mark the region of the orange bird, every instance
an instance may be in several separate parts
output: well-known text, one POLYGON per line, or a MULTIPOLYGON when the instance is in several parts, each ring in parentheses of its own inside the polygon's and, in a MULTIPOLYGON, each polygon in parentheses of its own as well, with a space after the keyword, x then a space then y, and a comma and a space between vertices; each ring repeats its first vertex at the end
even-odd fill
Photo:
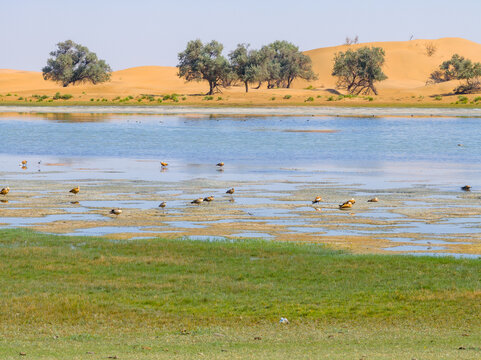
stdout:
POLYGON ((318 203, 322 201, 322 197, 318 196, 312 201, 312 204, 314 204, 318 203))
POLYGON ((8 187, 2 188, 2 190, 0 192, 1 195, 5 195, 4 196, 8 194, 10 190, 11 189, 7 186, 8 187))
POLYGON ((80 189, 80 187, 78 186, 74 188, 69 191, 71 193, 75 194, 79 193, 80 189))
POLYGON ((234 194, 235 190, 236 189, 232 188, 228 190, 225 192, 228 194, 234 194))
POLYGON ((161 163, 162 167, 167 167, 168 165, 168 163, 162 161, 161 163))

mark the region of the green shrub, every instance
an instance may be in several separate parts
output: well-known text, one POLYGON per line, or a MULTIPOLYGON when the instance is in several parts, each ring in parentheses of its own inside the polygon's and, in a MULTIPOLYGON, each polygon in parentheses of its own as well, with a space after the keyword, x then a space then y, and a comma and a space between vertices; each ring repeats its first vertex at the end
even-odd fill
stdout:
POLYGON ((16 100, 23 100, 25 98, 22 97, 20 97, 16 100))
POLYGON ((130 94, 127 98, 130 100, 134 99, 135 98, 131 95, 130 94))
POLYGON ((202 99, 208 101, 210 100, 213 100, 215 98, 212 96, 206 96, 202 99))
POLYGON ((286 95, 282 98, 285 99, 289 99, 293 96, 289 95, 286 95))
POLYGON ((120 96, 118 96, 113 99, 112 100, 112 101, 116 101, 121 99, 120 96))
POLYGON ((221 97, 217 97, 217 101, 220 101, 224 99, 221 97))
POLYGON ((271 97, 270 100, 272 101, 276 100, 276 97, 271 97))
POLYGON ((305 102, 313 102, 314 100, 314 98, 312 97, 307 97, 309 98, 305 99, 305 102))
POLYGON ((481 100, 481 96, 478 96, 474 98, 473 101, 475 103, 480 102, 481 100))
POLYGON ((182 97, 183 102, 184 101, 187 100, 187 97, 183 96, 185 97, 182 97))
POLYGON ((11 96, 11 93, 7 93, 6 96, 11 96))
POLYGON ((367 100, 370 101, 370 102, 374 100, 374 98, 370 96, 368 96, 363 99, 367 100))
POLYGON ((67 100, 73 97, 71 94, 67 94, 61 95, 58 91, 53 97, 54 100, 62 99, 63 100, 67 100))
POLYGON ((158 98, 157 101, 158 103, 162 103, 163 100, 160 98, 158 98))
POLYGON ((334 101, 334 97, 333 96, 329 96, 327 99, 327 101, 334 101))
POLYGON ((309 90, 311 90, 315 88, 311 85, 310 85, 304 89, 309 90))
POLYGON ((441 101, 442 99, 442 97, 438 95, 434 97, 434 100, 437 101, 441 101))
POLYGON ((171 99, 171 96, 167 94, 168 95, 164 95, 162 99, 165 101, 171 99))
POLYGON ((456 104, 467 104, 469 100, 468 97, 464 96, 458 96, 458 101, 456 101, 456 104))
POLYGON ((316 99, 317 98, 321 98, 322 96, 321 95, 317 95, 316 99))

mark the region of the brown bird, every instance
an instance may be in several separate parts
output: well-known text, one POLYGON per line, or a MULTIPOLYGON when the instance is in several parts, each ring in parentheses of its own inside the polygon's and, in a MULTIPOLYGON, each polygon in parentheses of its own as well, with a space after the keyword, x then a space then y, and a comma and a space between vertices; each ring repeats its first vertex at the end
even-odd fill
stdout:
POLYGON ((471 191, 471 186, 467 185, 464 186, 460 188, 464 191, 471 191))
POLYGON ((322 197, 318 196, 312 201, 312 204, 314 204, 318 203, 322 201, 322 197))
POLYGON ((366 201, 370 202, 379 202, 379 199, 376 197, 373 198, 366 201))
POLYGON ((228 194, 234 194, 235 190, 236 189, 232 188, 228 190, 225 192, 228 194))
POLYGON ((0 202, 3 203, 9 203, 9 200, 5 199, 0 199, 0 202))
POLYGON ((191 204, 200 204, 205 200, 202 198, 198 198, 192 201, 191 200, 191 204))
POLYGON ((203 201, 208 202, 210 202, 214 200, 214 196, 207 196, 209 197, 205 197, 203 200, 203 201))
POLYGON ((120 215, 122 212, 123 211, 119 208, 113 208, 115 209, 111 209, 110 214, 120 215))
POLYGON ((71 193, 75 194, 79 193, 80 189, 80 187, 78 186, 74 188, 69 191, 71 193))
POLYGON ((225 166, 224 165, 224 162, 220 162, 216 164, 216 166, 221 167, 225 166))
POLYGON ((23 166, 27 165, 27 160, 22 160, 21 163, 23 166))
POLYGON ((166 206, 166 202, 164 201, 160 203, 159 206, 161 208, 165 208, 166 206))
POLYGON ((80 201, 71 201, 70 203, 75 205, 80 203, 78 202, 80 201))
POLYGON ((349 199, 351 200, 347 200, 353 204, 355 204, 355 202, 356 202, 354 198, 349 199))
POLYGON ((1 189, 0 194, 5 196, 9 193, 10 189, 8 186, 4 188, 2 188, 2 191, 1 189))
POLYGON ((168 165, 169 164, 165 162, 161 162, 162 167, 167 167, 168 165))
POLYGON ((352 203, 349 201, 348 201, 340 205, 339 206, 339 207, 341 210, 348 209, 352 208, 352 203))

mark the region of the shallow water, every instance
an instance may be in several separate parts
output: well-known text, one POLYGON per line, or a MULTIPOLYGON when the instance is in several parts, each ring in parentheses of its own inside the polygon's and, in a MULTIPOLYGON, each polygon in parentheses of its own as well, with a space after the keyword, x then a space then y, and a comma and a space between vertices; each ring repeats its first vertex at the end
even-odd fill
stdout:
POLYGON ((477 141, 481 128, 481 118, 385 118, 286 116, 191 117, 154 115, 22 114, 2 114, 0 118, 0 162, 0 186, 10 185, 14 188, 7 203, 0 203, 0 222, 9 227, 45 224, 55 221, 103 221, 107 225, 72 229, 71 234, 88 235, 166 233, 177 227, 180 235, 213 238, 220 236, 276 238, 288 233, 292 240, 311 235, 320 240, 329 236, 360 236, 400 234, 411 244, 427 244, 428 237, 436 236, 432 244, 449 244, 454 237, 462 235, 472 240, 481 239, 480 195, 476 192, 481 188, 481 142, 477 141), (108 210, 115 207, 125 208, 121 221, 133 214, 139 219, 162 218, 163 227, 129 226, 128 221, 118 227, 113 219, 89 212, 108 210), (40 210, 44 201, 61 213, 39 217, 38 212, 23 218, 13 211, 33 206, 40 210), (339 212, 336 205, 352 196, 365 198, 351 211, 339 212), (215 195, 214 203, 195 206, 189 204, 193 198, 215 195), (314 195, 331 195, 315 207, 310 205, 314 195), (65 193, 80 182, 83 190, 75 197, 65 193), (463 193, 459 187, 466 184, 473 186, 473 192, 463 193), (434 213, 444 213, 441 219, 423 219, 434 213), (381 198, 381 203, 366 203, 367 198, 381 198), (23 159, 29 161, 26 170, 18 166, 23 159), (161 201, 167 201, 167 208, 162 210, 157 207, 161 201), (237 188, 233 196, 224 193, 231 187, 237 188), (73 207, 65 207, 73 199, 80 203, 73 207), (448 211, 467 211, 452 217, 448 211), (169 167, 162 168, 159 161, 168 161, 169 167), (222 171, 214 164, 225 161, 222 171), (28 184, 27 188, 15 187, 17 183, 28 184), (315 130, 334 130, 323 133, 315 130), (16 195, 25 198, 17 201, 16 195))

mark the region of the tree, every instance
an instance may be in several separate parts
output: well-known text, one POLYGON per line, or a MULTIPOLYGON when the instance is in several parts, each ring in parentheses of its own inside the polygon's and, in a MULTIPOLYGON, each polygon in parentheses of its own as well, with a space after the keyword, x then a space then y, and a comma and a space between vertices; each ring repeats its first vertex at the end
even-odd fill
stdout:
POLYGON ((222 56, 223 45, 216 41, 212 41, 205 45, 199 40, 189 41, 185 50, 178 54, 179 62, 177 66, 179 70, 178 76, 183 77, 188 81, 197 81, 206 80, 209 84, 209 90, 208 95, 212 95, 216 91, 220 91, 219 87, 231 81, 232 70, 226 58, 222 56))
POLYGON ((463 57, 455 53, 450 60, 445 61, 439 66, 439 70, 434 71, 430 76, 427 84, 455 80, 463 80, 466 82, 452 90, 457 94, 468 93, 477 91, 481 89, 481 63, 478 62, 474 63, 470 60, 463 57))
POLYGON ((286 41, 276 41, 260 49, 260 57, 264 65, 265 73, 265 79, 268 83, 268 88, 279 87, 283 87, 290 88, 293 81, 297 78, 308 80, 315 80, 317 78, 312 69, 312 62, 310 58, 299 51, 298 47, 293 44, 286 41))
POLYGON ((99 60, 94 52, 90 52, 88 48, 69 40, 57 44, 57 50, 50 52, 51 57, 47 61, 47 65, 42 70, 44 79, 61 83, 65 88, 70 84, 74 85, 78 83, 89 82, 96 84, 110 80, 112 70, 108 64, 103 60, 99 60))
POLYGON ((238 79, 244 83, 246 92, 248 92, 250 83, 262 81, 266 74, 265 66, 258 50, 249 50, 249 45, 243 44, 239 44, 236 49, 229 54, 230 63, 233 71, 236 75, 238 79))
POLYGON ((383 49, 378 47, 363 47, 356 50, 349 49, 345 52, 337 53, 334 58, 334 65, 332 75, 338 77, 337 86, 342 89, 346 89, 351 94, 368 94, 372 91, 376 95, 378 94, 374 82, 386 80, 387 76, 382 71, 382 67, 384 60, 385 53, 383 49))

